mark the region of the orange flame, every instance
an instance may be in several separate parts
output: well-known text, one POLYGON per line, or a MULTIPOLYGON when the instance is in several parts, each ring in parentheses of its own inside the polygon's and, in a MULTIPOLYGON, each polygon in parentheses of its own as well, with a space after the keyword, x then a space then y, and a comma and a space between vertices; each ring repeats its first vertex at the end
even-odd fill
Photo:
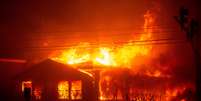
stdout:
MULTIPOLYGON (((175 100, 174 101, 177 100, 182 101, 186 101, 186 99, 184 98, 180 98, 179 96, 179 99, 175 99, 176 98, 180 95, 179 94, 183 93, 187 88, 191 88, 193 91, 192 87, 187 87, 190 85, 184 85, 186 86, 179 87, 172 89, 167 89, 165 93, 165 97, 166 95, 165 100, 168 101, 172 101, 174 98, 175 100)), ((191 97, 192 97, 192 96, 191 95, 191 97)))
MULTIPOLYGON (((89 43, 82 43, 78 45, 67 50, 63 51, 61 55, 51 58, 52 59, 56 61, 71 65, 89 62, 92 62, 94 66, 95 65, 101 65, 113 67, 121 66, 125 66, 130 67, 136 56, 147 56, 149 53, 152 47, 151 45, 149 46, 137 45, 132 41, 134 40, 130 40, 129 42, 118 47, 113 48, 107 47, 105 47, 91 48, 89 43)), ((153 15, 148 10, 144 16, 145 20, 144 26, 144 30, 139 40, 140 41, 146 40, 151 38, 152 29, 147 28, 153 25, 154 20, 153 15)))

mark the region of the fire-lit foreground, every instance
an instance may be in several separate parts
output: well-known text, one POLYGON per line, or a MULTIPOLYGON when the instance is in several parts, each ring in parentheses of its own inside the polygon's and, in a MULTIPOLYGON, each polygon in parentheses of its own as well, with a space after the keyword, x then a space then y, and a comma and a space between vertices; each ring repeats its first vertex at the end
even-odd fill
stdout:
MULTIPOLYGON (((152 76, 144 74, 135 74, 132 70, 123 68, 118 68, 113 69, 109 69, 105 70, 105 69, 100 72, 100 78, 99 80, 95 77, 96 75, 93 76, 96 78, 95 82, 98 80, 98 89, 95 87, 96 83, 92 83, 95 86, 91 86, 92 89, 85 89, 86 85, 84 86, 83 87, 84 83, 85 83, 89 85, 89 81, 88 83, 84 82, 81 80, 61 80, 54 84, 55 86, 53 90, 54 90, 55 98, 57 98, 60 100, 84 100, 85 97, 90 97, 94 100, 86 100, 89 101, 195 101, 195 90, 194 86, 190 83, 175 84, 173 78, 169 77, 156 76, 152 76), (98 94, 98 99, 93 99, 94 95, 94 93, 98 94), (97 89, 99 93, 95 92, 90 92, 90 90, 94 91, 97 89), (88 93, 87 96, 84 94, 88 93)), ((33 99, 39 100, 44 99, 44 97, 43 93, 45 93, 44 86, 40 86, 36 85, 37 83, 33 84, 35 83, 31 81, 23 81, 22 84, 22 92, 28 91, 32 92, 31 94, 33 99)), ((90 72, 93 74, 93 71, 90 72)))
POLYGON ((170 77, 158 76, 157 77, 153 75, 152 76, 141 73, 142 74, 137 74, 133 73, 133 71, 129 69, 117 69, 115 70, 104 70, 101 74, 101 79, 99 84, 100 88, 100 99, 103 100, 120 100, 131 101, 129 100, 136 101, 194 101, 195 95, 195 88, 193 84, 191 83, 185 83, 179 84, 179 82, 177 83, 172 83, 174 82, 174 78, 170 77))

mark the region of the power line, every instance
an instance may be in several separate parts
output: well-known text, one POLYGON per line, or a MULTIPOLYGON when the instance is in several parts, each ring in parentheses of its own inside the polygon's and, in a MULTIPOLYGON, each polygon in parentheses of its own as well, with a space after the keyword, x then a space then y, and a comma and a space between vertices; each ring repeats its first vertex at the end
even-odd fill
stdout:
MULTIPOLYGON (((75 40, 82 39, 87 39, 82 37, 86 36, 85 37, 87 36, 83 35, 79 35, 78 33, 78 36, 74 35, 64 34, 60 35, 56 34, 58 35, 50 35, 46 36, 42 35, 44 36, 31 37, 33 36, 29 37, 23 37, 19 38, 20 40, 32 42, 33 41, 40 41, 55 40, 60 40, 75 39, 75 40)), ((114 39, 112 38, 116 38, 120 37, 119 38, 123 36, 129 37, 131 35, 139 34, 143 34, 141 33, 133 33, 135 34, 129 33, 123 33, 119 34, 102 34, 104 35, 100 34, 96 34, 97 37, 94 38, 109 38, 114 39)), ((177 35, 176 33, 179 33, 177 32, 170 34, 168 33, 167 35, 167 32, 160 32, 160 34, 156 34, 152 33, 151 32, 152 36, 158 35, 160 37, 164 36, 162 37, 174 35, 174 38, 176 34, 177 35)), ((90 38, 94 37, 94 35, 86 35, 90 38)), ((138 37, 142 37, 137 35, 136 35, 136 39, 138 37)), ((145 35, 144 33, 143 35, 145 35)), ((10 40, 12 40, 11 38, 10 40)))
MULTIPOLYGON (((144 45, 142 46, 149 45, 171 45, 182 44, 186 44, 187 42, 186 40, 170 39, 160 39, 156 40, 139 40, 128 42, 114 42, 111 44, 107 43, 103 43, 99 44, 100 43, 91 43, 87 46, 94 48, 99 48, 101 46, 105 46, 122 47, 126 45, 127 46, 140 46, 144 45)), ((8 49, 18 49, 33 50, 48 50, 46 51, 51 50, 61 50, 73 48, 86 48, 86 46, 79 46, 79 44, 76 44, 72 45, 67 45, 57 46, 41 47, 15 47, 5 48, 8 49)))

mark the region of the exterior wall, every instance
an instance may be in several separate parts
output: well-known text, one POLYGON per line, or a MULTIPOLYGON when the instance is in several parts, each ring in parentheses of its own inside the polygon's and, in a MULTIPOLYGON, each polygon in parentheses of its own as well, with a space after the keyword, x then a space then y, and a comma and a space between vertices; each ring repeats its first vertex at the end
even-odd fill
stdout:
MULTIPOLYGON (((32 88, 40 86, 42 91, 41 100, 38 101, 64 101, 58 99, 58 95, 57 88, 59 81, 55 81, 43 82, 32 81, 32 88)), ((80 100, 74 100, 77 101, 94 101, 94 86, 92 82, 92 81, 81 80, 82 84, 82 99, 80 100)), ((24 99, 22 89, 22 83, 20 82, 18 82, 17 85, 18 86, 15 93, 16 93, 17 96, 16 97, 19 101, 23 101, 24 99)), ((37 101, 39 100, 34 100, 33 96, 31 101, 37 101)), ((67 80, 65 81, 70 81, 68 80, 67 80)))
POLYGON ((95 98, 95 90, 94 85, 92 81, 83 81, 83 90, 82 88, 83 95, 82 93, 83 97, 83 101, 96 101, 95 98))

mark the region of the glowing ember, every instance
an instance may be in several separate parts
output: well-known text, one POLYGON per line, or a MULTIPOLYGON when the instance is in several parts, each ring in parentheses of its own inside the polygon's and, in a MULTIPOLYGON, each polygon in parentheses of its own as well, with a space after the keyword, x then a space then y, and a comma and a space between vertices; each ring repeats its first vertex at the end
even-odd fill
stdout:
POLYGON ((165 100, 168 101, 194 101, 193 98, 194 87, 188 87, 188 85, 184 85, 186 86, 179 87, 172 89, 167 89, 165 93, 165 100))
POLYGON ((152 77, 162 77, 162 75, 160 71, 158 70, 157 70, 153 72, 147 71, 146 75, 152 77))
POLYGON ((40 87, 35 87, 33 93, 34 96, 36 100, 41 100, 42 91, 40 87))

